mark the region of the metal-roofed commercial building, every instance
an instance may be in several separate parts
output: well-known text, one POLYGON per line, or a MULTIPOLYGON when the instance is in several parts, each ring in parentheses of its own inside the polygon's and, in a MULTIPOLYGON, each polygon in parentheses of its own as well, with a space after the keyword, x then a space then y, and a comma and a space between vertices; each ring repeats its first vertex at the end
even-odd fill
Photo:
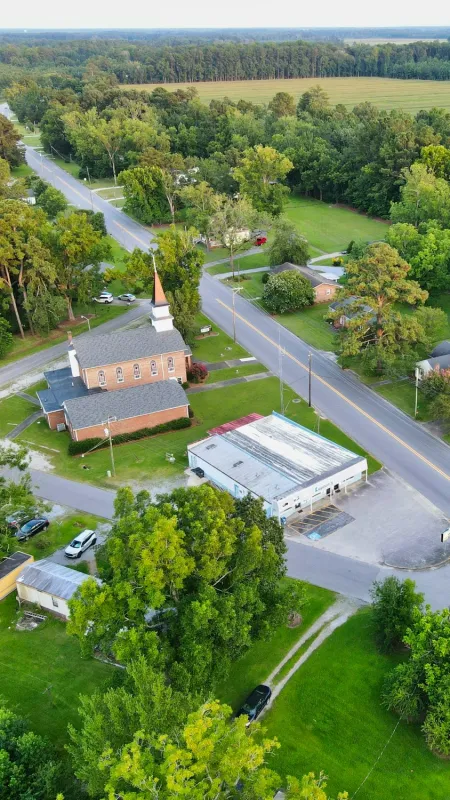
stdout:
MULTIPOLYGON (((49 610, 67 620, 70 615, 68 602, 83 583, 91 577, 87 575, 55 563, 48 559, 44 559, 25 567, 17 579, 17 593, 20 601, 32 603, 49 610)), ((94 578, 98 584, 99 579, 94 578)))
POLYGON ((188 446, 189 465, 192 469, 201 468, 208 479, 238 499, 250 494, 255 497, 262 497, 267 515, 276 517, 282 521, 297 510, 311 508, 313 504, 341 490, 346 491, 348 486, 367 476, 367 460, 275 412, 269 416, 254 421, 221 435, 215 435, 188 446))

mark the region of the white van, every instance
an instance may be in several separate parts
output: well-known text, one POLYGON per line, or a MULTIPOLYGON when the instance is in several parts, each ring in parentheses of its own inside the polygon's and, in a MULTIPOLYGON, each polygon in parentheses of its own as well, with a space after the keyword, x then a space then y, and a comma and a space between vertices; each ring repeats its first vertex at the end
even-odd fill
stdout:
POLYGON ((78 558, 90 547, 96 543, 97 539, 95 531, 87 529, 76 536, 66 548, 64 552, 66 557, 71 558, 78 558))

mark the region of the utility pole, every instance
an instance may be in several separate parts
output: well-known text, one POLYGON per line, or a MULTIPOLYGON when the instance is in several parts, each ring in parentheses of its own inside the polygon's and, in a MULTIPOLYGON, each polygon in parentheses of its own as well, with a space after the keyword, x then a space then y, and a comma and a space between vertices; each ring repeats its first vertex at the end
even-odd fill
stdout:
POLYGON ((309 367, 308 374, 308 404, 310 408, 312 404, 312 355, 311 351, 308 355, 308 363, 309 367))
POLYGON ((114 415, 114 417, 108 417, 106 421, 102 422, 102 426, 103 425, 107 427, 104 427, 105 436, 109 436, 110 456, 111 458, 112 474, 115 478, 116 473, 115 469, 115 465, 113 452, 113 448, 111 427, 111 423, 117 421, 117 419, 114 415))
POLYGON ((418 409, 418 385, 419 373, 419 369, 417 366, 415 369, 415 418, 417 417, 418 409))
POLYGON ((233 340, 235 344, 236 342, 236 324, 235 303, 235 293, 240 292, 242 287, 236 287, 232 289, 233 300, 232 304, 233 316, 233 340))
POLYGON ((93 213, 94 211, 93 196, 91 182, 90 174, 89 169, 87 166, 86 169, 88 176, 89 187, 90 191, 91 206, 93 213))

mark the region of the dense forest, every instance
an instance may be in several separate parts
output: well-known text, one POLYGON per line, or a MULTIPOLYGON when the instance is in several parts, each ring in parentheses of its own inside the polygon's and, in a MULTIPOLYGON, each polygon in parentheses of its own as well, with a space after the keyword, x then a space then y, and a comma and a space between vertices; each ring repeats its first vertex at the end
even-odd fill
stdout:
POLYGON ((427 41, 400 45, 390 43, 378 45, 306 41, 254 41, 181 43, 169 45, 144 41, 130 41, 124 46, 123 40, 92 39, 67 41, 49 40, 11 43, 7 42, 0 43, 0 88, 30 70, 50 75, 57 71, 80 78, 96 70, 114 75, 120 83, 150 83, 315 77, 371 77, 416 78, 439 80, 450 79, 450 42, 427 41))

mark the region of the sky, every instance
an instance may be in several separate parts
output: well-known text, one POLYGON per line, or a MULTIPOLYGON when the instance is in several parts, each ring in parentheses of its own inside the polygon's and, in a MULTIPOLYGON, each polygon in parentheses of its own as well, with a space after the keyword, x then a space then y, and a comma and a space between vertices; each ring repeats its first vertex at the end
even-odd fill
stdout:
POLYGON ((303 2, 299 0, 284 0, 282 4, 269 0, 225 0, 169 0, 165 2, 138 0, 78 0, 74 2, 62 2, 58 0, 23 0, 14 3, 3 0, 0 21, 1 28, 109 28, 262 27, 383 27, 417 25, 437 26, 450 24, 449 4, 441 0, 436 0, 432 3, 415 3, 410 0, 378 0, 374 3, 357 0, 321 0, 317 2, 303 2))

